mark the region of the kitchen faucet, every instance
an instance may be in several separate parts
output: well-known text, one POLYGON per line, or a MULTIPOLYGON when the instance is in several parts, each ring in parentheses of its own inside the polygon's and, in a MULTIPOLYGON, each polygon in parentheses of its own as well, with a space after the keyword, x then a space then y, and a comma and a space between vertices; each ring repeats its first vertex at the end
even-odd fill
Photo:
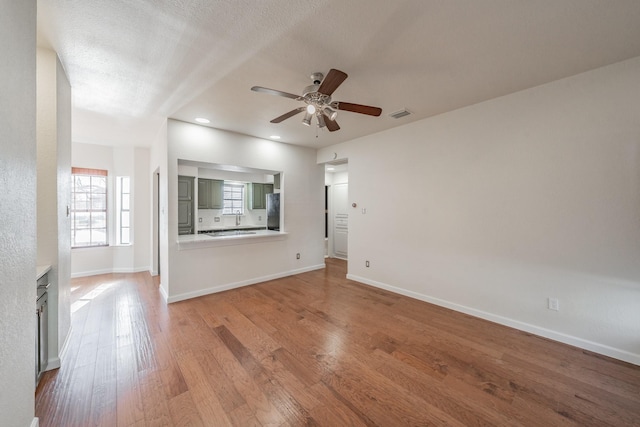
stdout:
POLYGON ((241 222, 240 212, 238 209, 236 212, 236 226, 239 226, 241 222))

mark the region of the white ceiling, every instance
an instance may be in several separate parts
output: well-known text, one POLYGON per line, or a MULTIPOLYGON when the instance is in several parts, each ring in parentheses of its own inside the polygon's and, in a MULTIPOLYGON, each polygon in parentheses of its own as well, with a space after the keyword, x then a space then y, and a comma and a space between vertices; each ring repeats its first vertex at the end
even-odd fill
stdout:
MULTIPOLYGON (((316 0, 227 0, 38 0, 38 33, 40 45, 53 47, 60 57, 72 85, 75 111, 85 111, 79 119, 111 116, 122 122, 153 124, 164 116, 191 122, 197 116, 210 118, 210 126, 264 138, 277 133, 283 142, 320 147, 356 138, 640 55, 640 0, 316 0), (382 107, 382 117, 373 117, 342 111, 337 118, 342 130, 331 133, 301 125, 302 114, 275 125, 268 121, 301 105, 295 100, 249 91, 254 84, 297 94, 311 82, 309 75, 317 70, 326 74, 330 68, 338 68, 350 75, 332 96, 336 100, 382 107), (407 108, 414 114, 400 119, 389 118, 388 113, 407 108)), ((99 127, 87 124, 85 131, 99 127)))

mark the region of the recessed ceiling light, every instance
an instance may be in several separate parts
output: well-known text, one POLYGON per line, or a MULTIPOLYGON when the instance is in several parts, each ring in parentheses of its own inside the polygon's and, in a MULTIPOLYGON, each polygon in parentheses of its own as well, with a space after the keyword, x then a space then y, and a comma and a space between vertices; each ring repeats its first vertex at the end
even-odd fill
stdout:
POLYGON ((281 137, 278 135, 271 135, 270 138, 276 140, 280 139, 281 137))
POLYGON ((327 171, 333 171, 336 169, 333 167, 329 167, 328 166, 327 171))
POLYGON ((210 123, 210 120, 205 118, 197 117, 199 118, 195 118, 194 120, 199 123, 206 124, 210 123))

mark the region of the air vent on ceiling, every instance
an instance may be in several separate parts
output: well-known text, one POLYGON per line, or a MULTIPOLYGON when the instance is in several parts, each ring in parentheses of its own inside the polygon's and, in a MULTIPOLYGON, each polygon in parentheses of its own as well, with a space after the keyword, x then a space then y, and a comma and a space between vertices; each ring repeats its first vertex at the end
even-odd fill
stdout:
POLYGON ((411 114, 411 112, 405 108, 405 109, 400 110, 395 112, 390 113, 389 116, 395 119, 399 119, 399 118, 407 116, 411 114))

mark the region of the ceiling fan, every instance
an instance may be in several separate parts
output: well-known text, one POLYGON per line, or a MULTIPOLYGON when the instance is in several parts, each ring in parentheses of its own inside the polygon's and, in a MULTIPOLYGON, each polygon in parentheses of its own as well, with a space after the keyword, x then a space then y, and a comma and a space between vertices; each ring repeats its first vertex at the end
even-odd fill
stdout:
POLYGON ((331 132, 341 129, 335 120, 339 110, 352 112, 374 116, 381 116, 381 108, 345 102, 333 101, 331 95, 344 81, 349 75, 339 70, 331 69, 325 78, 321 72, 314 73, 310 76, 313 84, 304 88, 301 96, 277 90, 257 86, 251 87, 252 91, 285 97, 304 102, 306 105, 299 107, 271 120, 270 123, 279 123, 304 111, 303 124, 310 126, 314 116, 320 128, 326 127, 331 132))

